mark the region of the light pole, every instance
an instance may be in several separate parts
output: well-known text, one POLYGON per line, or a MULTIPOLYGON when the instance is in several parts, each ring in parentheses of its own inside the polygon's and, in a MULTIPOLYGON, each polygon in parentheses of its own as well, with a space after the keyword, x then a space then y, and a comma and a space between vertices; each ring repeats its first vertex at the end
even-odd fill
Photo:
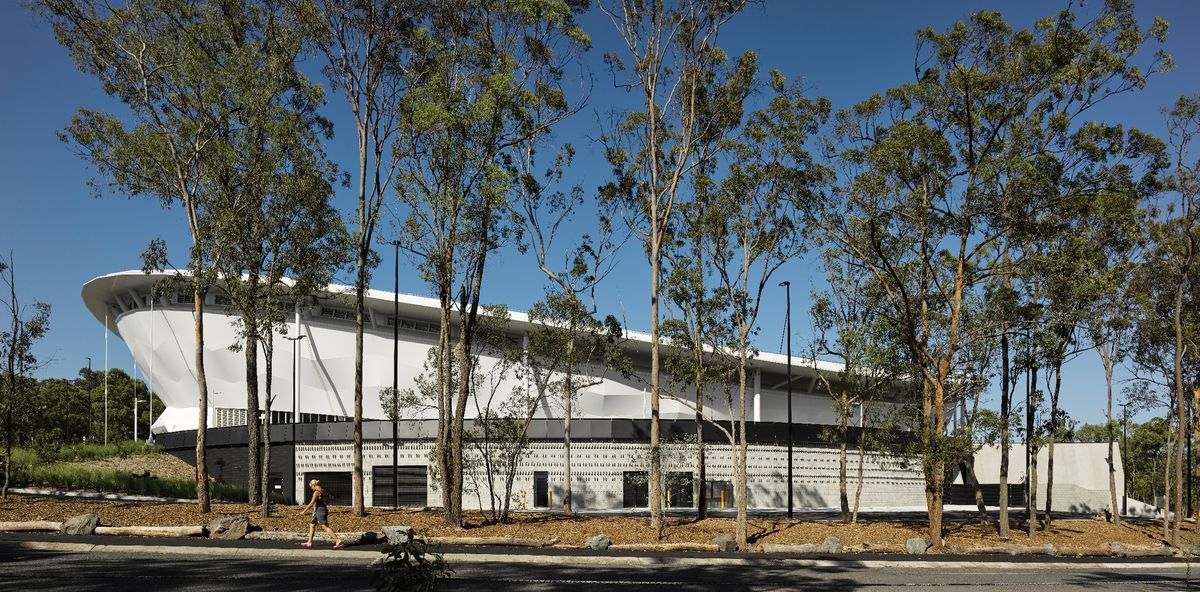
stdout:
MULTIPOLYGON (((293 343, 293 352, 292 393, 293 405, 291 439, 293 450, 292 458, 293 462, 293 481, 295 481, 296 473, 296 425, 299 419, 298 398, 299 369, 298 362, 298 349, 297 344, 306 336, 298 334, 294 337, 283 336, 283 338, 293 343)), ((299 324, 297 321, 297 334, 299 331, 299 324)))
POLYGON ((398 414, 398 348, 399 326, 398 287, 399 254, 400 240, 395 240, 391 243, 394 247, 394 296, 393 319, 393 372, 392 395, 392 449, 393 454, 392 463, 392 488, 393 508, 398 508, 398 428, 397 424, 398 414))
POLYGON ((787 421, 788 425, 787 466, 787 492, 788 496, 787 515, 789 520, 794 518, 793 497, 793 416, 792 393, 792 370, 790 312, 790 281, 783 281, 778 285, 785 287, 786 299, 785 328, 787 335, 787 421))
POLYGON ((1129 402, 1119 404, 1122 408, 1122 444, 1123 480, 1122 503, 1121 515, 1125 516, 1128 515, 1128 472, 1129 464, 1127 461, 1128 449, 1127 438, 1128 408, 1129 402))

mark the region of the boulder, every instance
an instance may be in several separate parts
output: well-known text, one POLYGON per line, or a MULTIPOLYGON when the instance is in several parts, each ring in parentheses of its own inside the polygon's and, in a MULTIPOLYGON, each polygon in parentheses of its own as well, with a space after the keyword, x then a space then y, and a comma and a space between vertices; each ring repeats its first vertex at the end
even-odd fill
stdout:
POLYGON ((415 530, 409 526, 384 526, 381 530, 388 543, 394 545, 406 544, 412 541, 415 537, 415 530))
POLYGON ((247 517, 239 515, 225 515, 217 518, 211 521, 208 525, 209 538, 227 540, 238 540, 243 538, 250 529, 251 524, 247 517))
POLYGON ((824 553, 839 554, 843 552, 843 545, 839 538, 829 535, 821 546, 824 553))
POLYGON ((1200 544, 1194 543, 1181 543, 1178 548, 1179 554, 1185 556, 1200 556, 1200 544))
POLYGON ((586 543, 589 548, 593 550, 600 551, 607 550, 611 544, 611 540, 609 536, 605 534, 599 534, 587 539, 586 543))
POLYGON ((1043 552, 1045 555, 1053 557, 1058 556, 1059 552, 1057 548, 1053 544, 1047 543, 1042 546, 1043 552))
POLYGON ((720 552, 730 553, 738 551, 739 547, 733 535, 728 533, 723 533, 713 538, 710 542, 713 544, 717 545, 720 552))
POLYGON ((95 513, 87 513, 72 517, 63 522, 60 530, 62 534, 69 535, 89 535, 93 534, 99 523, 99 516, 95 513))
POLYGON ((921 538, 911 538, 906 541, 905 547, 907 554, 919 555, 924 554, 932 547, 932 543, 929 539, 921 538))
POLYGON ((1118 542, 1109 542, 1109 550, 1111 555, 1117 557, 1127 557, 1127 551, 1125 547, 1122 543, 1118 542))

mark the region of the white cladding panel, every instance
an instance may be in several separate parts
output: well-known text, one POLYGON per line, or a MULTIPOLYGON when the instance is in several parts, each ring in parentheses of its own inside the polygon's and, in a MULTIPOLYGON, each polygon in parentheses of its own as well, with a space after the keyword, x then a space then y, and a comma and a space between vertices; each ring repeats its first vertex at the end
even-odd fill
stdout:
MULTIPOLYGON (((103 319, 105 309, 110 310, 110 326, 127 343, 136 362, 168 408, 155 422, 155 433, 194 429, 198 423, 193 314, 187 295, 174 305, 162 298, 151 312, 147 298, 153 278, 133 271, 96 278, 84 286, 84 300, 97 318, 103 319)), ((289 323, 288 336, 303 335, 298 343, 299 407, 300 413, 348 417, 353 416, 354 384, 354 325, 346 303, 325 300, 318 306, 300 306, 299 325, 289 323), (337 318, 330 318, 327 308, 339 308, 337 318)), ((363 415, 365 419, 385 419, 378 394, 392 383, 393 363, 397 364, 399 388, 413 388, 436 338, 436 323, 415 321, 415 325, 401 325, 398 356, 393 360, 390 293, 386 301, 373 291, 369 304, 375 318, 368 317, 364 336, 363 415)), ((216 410, 245 410, 246 406, 245 354, 229 348, 239 345, 238 319, 210 296, 205 309, 205 364, 209 398, 208 422, 233 415, 216 410)), ((626 377, 597 368, 590 372, 598 382, 584 389, 574 407, 574 417, 646 419, 651 415, 648 376, 626 377)), ((796 361, 793 409, 796 423, 833 424, 837 416, 828 397, 806 393, 813 370, 796 361)), ((275 337, 271 387, 274 411, 289 412, 293 409, 293 342, 275 337)), ((747 385, 747 419, 751 421, 786 421, 786 396, 782 388, 767 390, 753 369, 747 385)), ((664 386, 660 416, 664 419, 694 419, 691 385, 664 386), (671 387, 683 400, 671 399, 671 387)), ((496 374, 497 359, 485 355, 480 359, 486 395, 495 388, 494 406, 522 385, 512 372, 496 374)), ((431 300, 401 295, 401 318, 437 318, 431 300)), ((710 387, 704 415, 715 420, 729 420, 724 389, 710 387)), ((265 350, 259 347, 258 377, 261 409, 267 395, 265 350)), ((538 410, 538 418, 563 417, 562 403, 552 397, 538 410)), ((778 373, 783 367, 777 354, 762 354, 763 362, 778 373)), ((525 315, 513 313, 513 330, 519 334, 529 325, 525 315)), ((409 412, 405 417, 435 419, 436 408, 409 412)), ((467 418, 477 416, 477 405, 468 403, 467 418)), ((634 344, 644 336, 631 332, 634 344)), ((648 367, 648 359, 637 359, 637 363, 648 367)), ((649 357, 644 351, 634 356, 649 357)))

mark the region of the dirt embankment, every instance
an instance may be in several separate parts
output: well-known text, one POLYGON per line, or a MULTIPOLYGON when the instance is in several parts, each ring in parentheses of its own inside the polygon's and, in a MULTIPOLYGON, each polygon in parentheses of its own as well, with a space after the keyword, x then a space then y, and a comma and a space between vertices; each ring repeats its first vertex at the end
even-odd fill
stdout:
POLYGON ((114 457, 96 460, 67 463, 66 465, 126 472, 142 475, 147 472, 153 477, 164 479, 195 480, 195 468, 186 462, 176 457, 165 454, 134 455, 126 457, 114 457))

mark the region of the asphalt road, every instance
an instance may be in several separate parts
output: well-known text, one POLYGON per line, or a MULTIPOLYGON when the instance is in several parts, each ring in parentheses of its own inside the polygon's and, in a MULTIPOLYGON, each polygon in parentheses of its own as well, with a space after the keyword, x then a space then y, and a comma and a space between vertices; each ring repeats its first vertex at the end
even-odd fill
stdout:
MULTIPOLYGON (((573 565, 558 563, 458 562, 445 590, 579 591, 646 590, 689 590, 727 592, 743 590, 876 590, 901 588, 963 590, 1182 590, 1200 586, 1200 573, 1189 573, 1189 565, 1177 562, 1055 563, 983 561, 947 563, 936 561, 759 561, 751 565, 736 565, 729 562, 659 557, 643 565, 573 565)), ((168 554, 137 552, 74 553, 26 550, 0 546, 0 590, 129 590, 231 591, 248 592, 271 590, 371 590, 369 559, 360 555, 340 557, 325 553, 314 553, 311 558, 248 558, 192 554, 178 551, 168 554)))

